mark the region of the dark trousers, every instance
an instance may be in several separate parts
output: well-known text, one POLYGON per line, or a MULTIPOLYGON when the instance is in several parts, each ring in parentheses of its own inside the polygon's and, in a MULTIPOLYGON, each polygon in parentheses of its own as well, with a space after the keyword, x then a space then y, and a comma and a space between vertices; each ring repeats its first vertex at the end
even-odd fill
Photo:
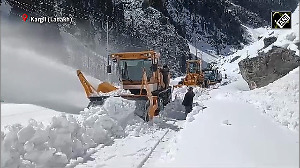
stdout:
POLYGON ((192 111, 192 106, 185 106, 185 113, 186 115, 192 111))
POLYGON ((164 86, 165 90, 167 88, 169 84, 168 83, 168 78, 166 77, 164 77, 163 80, 165 87, 164 86))

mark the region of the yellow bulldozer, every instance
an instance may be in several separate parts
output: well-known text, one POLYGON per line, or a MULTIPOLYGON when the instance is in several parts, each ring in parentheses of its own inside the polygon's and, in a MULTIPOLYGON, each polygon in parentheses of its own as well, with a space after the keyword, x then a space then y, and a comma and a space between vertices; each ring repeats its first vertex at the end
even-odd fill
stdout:
MULTIPOLYGON (((152 120, 154 116, 158 115, 161 110, 170 102, 171 98, 171 88, 168 83, 164 84, 163 80, 162 67, 159 66, 159 59, 160 55, 154 51, 144 51, 140 52, 132 52, 116 53, 109 55, 112 59, 117 65, 118 72, 121 79, 121 83, 122 89, 129 90, 131 94, 126 94, 118 95, 116 96, 131 100, 135 100, 136 105, 135 114, 141 117, 146 121, 152 120)), ((119 89, 107 82, 104 82, 98 85, 97 89, 92 86, 86 79, 80 70, 77 70, 77 74, 82 85, 90 102, 89 106, 102 105, 106 98, 110 97, 109 93, 119 89)), ((168 78, 170 81, 170 77, 168 74, 168 78)))
POLYGON ((190 86, 198 86, 205 87, 207 83, 206 82, 204 77, 204 73, 202 71, 202 66, 201 68, 202 61, 200 60, 188 60, 186 63, 186 76, 176 85, 173 87, 179 87, 183 85, 190 86))

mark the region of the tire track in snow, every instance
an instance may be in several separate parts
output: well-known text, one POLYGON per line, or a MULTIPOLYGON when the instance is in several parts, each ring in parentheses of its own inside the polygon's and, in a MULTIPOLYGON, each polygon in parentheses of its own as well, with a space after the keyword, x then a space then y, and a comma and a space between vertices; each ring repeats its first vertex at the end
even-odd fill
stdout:
MULTIPOLYGON (((141 168, 145 166, 149 160, 150 158, 151 160, 151 156, 157 152, 158 152, 157 149, 157 147, 162 143, 160 142, 164 142, 166 141, 162 141, 171 133, 170 130, 172 129, 167 129, 165 132, 153 146, 151 149, 146 155, 141 162, 140 162, 136 168, 141 168)), ((177 122, 179 121, 177 120, 172 120, 174 121, 170 124, 174 125, 177 122)), ((182 125, 181 123, 180 125, 182 125)))
MULTIPOLYGON (((144 158, 138 165, 137 168, 142 168, 143 166, 149 158, 153 152, 159 144, 163 138, 167 135, 170 129, 166 130, 166 131, 163 135, 155 144, 152 148, 144 158)), ((174 122, 173 125, 175 122, 174 120, 174 122)))

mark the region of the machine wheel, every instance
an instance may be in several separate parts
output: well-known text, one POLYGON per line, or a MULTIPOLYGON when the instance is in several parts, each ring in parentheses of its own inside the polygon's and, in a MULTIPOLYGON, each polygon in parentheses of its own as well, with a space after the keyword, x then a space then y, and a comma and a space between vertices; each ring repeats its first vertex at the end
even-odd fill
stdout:
POLYGON ((199 78, 197 81, 197 84, 198 86, 202 86, 203 84, 203 80, 202 82, 199 78))

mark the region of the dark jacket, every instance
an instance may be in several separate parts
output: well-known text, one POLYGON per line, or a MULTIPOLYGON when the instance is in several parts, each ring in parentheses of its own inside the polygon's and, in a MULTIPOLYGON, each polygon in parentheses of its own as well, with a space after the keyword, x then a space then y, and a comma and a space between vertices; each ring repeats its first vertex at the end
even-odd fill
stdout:
POLYGON ((166 68, 161 69, 161 71, 162 75, 167 77, 169 73, 169 68, 166 67, 166 68))
POLYGON ((193 91, 188 91, 185 95, 184 99, 182 103, 182 105, 187 106, 192 106, 193 102, 193 98, 195 95, 193 91))

